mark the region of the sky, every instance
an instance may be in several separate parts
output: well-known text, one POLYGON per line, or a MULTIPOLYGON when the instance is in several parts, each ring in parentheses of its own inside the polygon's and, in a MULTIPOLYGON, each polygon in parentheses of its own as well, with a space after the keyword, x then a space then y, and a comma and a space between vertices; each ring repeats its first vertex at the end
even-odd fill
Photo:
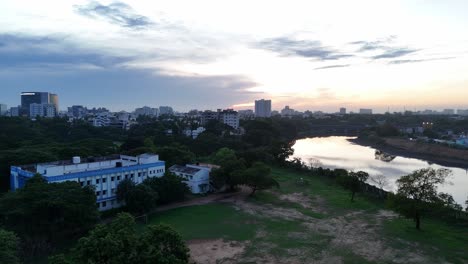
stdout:
POLYGON ((248 0, 225 1, 213 0, 122 1, 2 0, 0 4, 0 102, 12 106, 20 104, 19 93, 23 91, 49 91, 59 94, 61 109, 75 104, 107 107, 113 110, 129 110, 146 105, 150 106, 171 105, 177 110, 230 108, 251 109, 255 99, 272 99, 273 109, 280 109, 287 105, 294 109, 335 112, 342 106, 354 111, 360 108, 373 108, 376 112, 451 108, 468 110, 468 1, 462 0, 359 0, 351 1, 323 0, 290 0, 286 1, 248 0))

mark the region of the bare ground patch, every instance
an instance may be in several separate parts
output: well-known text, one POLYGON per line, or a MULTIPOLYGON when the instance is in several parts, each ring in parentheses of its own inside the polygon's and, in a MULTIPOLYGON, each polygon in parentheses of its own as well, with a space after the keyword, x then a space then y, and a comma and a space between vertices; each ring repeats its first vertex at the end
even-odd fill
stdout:
POLYGON ((192 259, 195 263, 204 264, 230 263, 234 263, 236 262, 231 262, 240 256, 244 252, 246 245, 246 243, 239 242, 235 241, 223 241, 221 238, 216 240, 194 240, 188 241, 188 246, 190 250, 190 254, 192 259))
POLYGON ((325 200, 319 196, 317 196, 313 197, 313 199, 309 196, 302 193, 296 192, 298 193, 284 194, 279 196, 279 199, 290 202, 299 204, 300 205, 304 208, 313 210, 314 212, 323 213, 327 213, 325 200))

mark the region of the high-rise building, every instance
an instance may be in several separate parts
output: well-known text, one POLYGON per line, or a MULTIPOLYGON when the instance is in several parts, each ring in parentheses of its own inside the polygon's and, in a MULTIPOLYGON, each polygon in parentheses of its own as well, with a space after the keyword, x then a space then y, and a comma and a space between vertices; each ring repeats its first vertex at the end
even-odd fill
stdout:
POLYGON ((342 109, 341 107, 339 113, 344 115, 345 113, 346 115, 346 111, 347 109, 342 107, 342 109))
POLYGON ((59 99, 57 94, 54 94, 50 93, 49 96, 49 102, 47 103, 54 105, 57 113, 59 112, 59 99))
POLYGON ((255 100, 255 113, 256 117, 271 117, 271 100, 266 100, 262 99, 260 100, 255 100))
POLYGON ((5 104, 0 104, 0 116, 2 116, 6 114, 8 109, 7 105, 5 104))
POLYGON ((47 92, 22 92, 21 95, 21 115, 29 115, 30 111, 30 105, 33 104, 48 104, 49 102, 49 93, 47 92))

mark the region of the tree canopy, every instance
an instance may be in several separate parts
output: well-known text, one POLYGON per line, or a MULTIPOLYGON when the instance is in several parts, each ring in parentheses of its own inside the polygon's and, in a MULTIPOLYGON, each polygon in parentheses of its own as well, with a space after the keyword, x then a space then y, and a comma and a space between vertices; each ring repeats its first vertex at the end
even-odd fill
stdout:
POLYGON ((65 239, 75 238, 87 231, 95 224, 98 218, 98 214, 94 190, 88 187, 82 188, 77 182, 47 183, 40 175, 36 175, 26 182, 24 187, 14 192, 7 193, 0 198, 0 222, 8 229, 14 231, 22 238, 24 246, 34 255, 50 249, 65 239))
POLYGON ((82 264, 104 264, 125 263, 180 264, 188 263, 189 255, 189 251, 180 235, 170 227, 163 225, 152 225, 142 232, 136 231, 135 220, 131 215, 123 213, 118 215, 114 221, 108 224, 101 224, 96 226, 87 237, 81 238, 71 254, 72 263, 82 264))
POLYGON ((406 217, 413 219, 415 222, 417 229, 420 229, 421 221, 421 217, 429 211, 434 205, 432 204, 440 202, 450 203, 450 198, 443 194, 439 195, 437 191, 438 186, 445 183, 447 178, 451 173, 451 171, 447 169, 442 169, 424 168, 416 171, 397 180, 398 189, 396 195, 391 197, 390 204, 391 206, 406 217))

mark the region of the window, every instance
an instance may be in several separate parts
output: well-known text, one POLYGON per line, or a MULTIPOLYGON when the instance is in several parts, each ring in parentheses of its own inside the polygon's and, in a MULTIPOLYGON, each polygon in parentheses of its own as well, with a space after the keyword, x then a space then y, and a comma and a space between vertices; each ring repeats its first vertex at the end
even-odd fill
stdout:
POLYGON ((102 207, 106 207, 107 203, 105 201, 103 202, 102 203, 102 207))
POLYGON ((84 182, 80 182, 80 186, 83 187, 84 186, 84 182))
POLYGON ((125 175, 125 179, 128 179, 128 175, 125 175))
POLYGON ((141 177, 142 173, 140 171, 138 174, 138 177, 141 177))
POLYGON ((107 190, 103 190, 102 192, 104 196, 105 195, 107 194, 107 190))
POLYGON ((194 179, 193 178, 193 176, 190 176, 190 180, 194 179))
POLYGON ((96 195, 99 196, 100 195, 100 191, 96 191, 96 195))
POLYGON ((87 185, 91 185, 91 180, 88 180, 87 183, 87 185))
POLYGON ((111 182, 113 182, 115 177, 111 177, 111 182))
POLYGON ((112 189, 111 190, 111 194, 115 194, 116 193, 116 189, 114 188, 112 189))
POLYGON ((117 176, 117 181, 120 181, 121 177, 119 176, 117 176))
POLYGON ((96 184, 99 184, 100 183, 100 179, 96 179, 96 184))
POLYGON ((107 178, 103 178, 102 181, 104 183, 106 183, 107 178))

